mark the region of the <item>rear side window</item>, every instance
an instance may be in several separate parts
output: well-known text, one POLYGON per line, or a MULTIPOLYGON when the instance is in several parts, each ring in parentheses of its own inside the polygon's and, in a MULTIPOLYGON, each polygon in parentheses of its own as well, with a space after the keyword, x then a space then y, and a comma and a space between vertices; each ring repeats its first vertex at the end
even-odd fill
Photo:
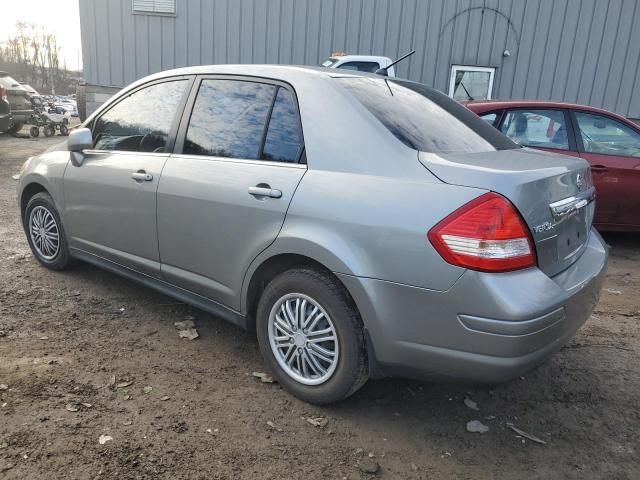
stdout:
POLYGON ((482 113, 479 115, 481 119, 485 121, 489 124, 493 126, 495 126, 496 121, 498 117, 498 113, 496 112, 485 112, 487 113, 482 113))
POLYGON ((134 151, 145 152, 164 152, 171 127, 188 82, 184 80, 177 80, 155 84, 137 91, 119 102, 99 117, 93 130, 94 148, 100 150, 134 151))
POLYGON ((297 162, 302 145, 302 141, 299 124, 298 114, 295 105, 295 101, 291 92, 284 88, 280 87, 278 91, 272 111, 262 154, 261 159, 292 163, 297 162))
POLYGON ((203 155, 247 159, 258 159, 265 125, 273 100, 276 88, 274 85, 238 80, 205 80, 201 83, 191 116, 183 151, 184 154, 203 155))
POLYGON ((445 154, 450 153, 473 153, 518 148, 518 146, 468 109, 440 92, 419 84, 402 80, 369 78, 340 78, 335 80, 341 82, 367 110, 373 114, 385 127, 403 143, 410 148, 420 151, 445 154))
POLYGON ((519 109, 507 111, 500 130, 515 142, 521 145, 535 147, 569 150, 569 143, 565 116, 563 110, 550 110, 538 109, 534 110, 519 109))

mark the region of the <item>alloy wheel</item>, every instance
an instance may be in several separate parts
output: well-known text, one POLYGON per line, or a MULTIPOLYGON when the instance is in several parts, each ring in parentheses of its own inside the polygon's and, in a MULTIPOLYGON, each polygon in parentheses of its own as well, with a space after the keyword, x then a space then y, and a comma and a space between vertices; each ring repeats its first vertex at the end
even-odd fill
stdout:
POLYGON ((339 341, 333 321, 319 303, 310 297, 300 293, 291 293, 280 298, 274 305, 270 313, 268 323, 268 332, 271 349, 278 363, 285 373, 295 380, 306 385, 319 385, 330 379, 338 365, 339 355, 339 341))
POLYGON ((53 260, 59 252, 60 246, 60 235, 58 226, 54 215, 44 206, 38 205, 31 210, 28 225, 30 238, 34 247, 41 258, 48 261, 53 260))

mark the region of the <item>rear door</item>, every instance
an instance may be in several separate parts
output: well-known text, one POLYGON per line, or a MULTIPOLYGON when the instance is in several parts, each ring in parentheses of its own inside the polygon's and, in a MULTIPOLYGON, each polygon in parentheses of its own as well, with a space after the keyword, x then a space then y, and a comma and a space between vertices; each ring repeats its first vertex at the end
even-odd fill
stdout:
POLYGON ((181 124, 175 151, 166 164, 158 191, 158 235, 163 279, 234 309, 240 309, 239 295, 244 275, 251 261, 277 237, 296 188, 306 171, 303 153, 303 138, 295 93, 288 85, 263 79, 216 76, 212 78, 203 77, 193 92, 181 124))
POLYGON ((598 195, 595 223, 615 227, 640 226, 640 132, 633 128, 609 116, 585 111, 573 110, 577 133, 578 148, 581 156, 589 162, 598 195))
POLYGON ((499 130, 520 145, 562 154, 578 156, 574 137, 571 133, 570 117, 567 111, 562 109, 518 108, 507 109, 499 125, 499 130))

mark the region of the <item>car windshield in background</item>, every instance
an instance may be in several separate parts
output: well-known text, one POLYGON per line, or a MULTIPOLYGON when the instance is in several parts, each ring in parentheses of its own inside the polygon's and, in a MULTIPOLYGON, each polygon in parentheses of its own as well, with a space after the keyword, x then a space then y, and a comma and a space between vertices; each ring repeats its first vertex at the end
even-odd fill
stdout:
POLYGON ((408 81, 363 77, 337 79, 394 135, 408 147, 420 151, 445 154, 454 153, 473 153, 518 148, 518 145, 500 133, 475 114, 442 93, 419 84, 408 81))

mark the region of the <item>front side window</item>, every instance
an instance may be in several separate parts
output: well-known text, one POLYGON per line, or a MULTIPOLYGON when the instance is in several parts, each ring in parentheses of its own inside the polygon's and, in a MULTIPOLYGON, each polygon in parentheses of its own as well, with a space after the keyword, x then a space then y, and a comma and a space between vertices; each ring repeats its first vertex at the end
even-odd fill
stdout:
POLYGON ((278 91, 272 111, 262 154, 261 159, 292 163, 297 162, 302 145, 302 140, 299 125, 298 114, 295 105, 295 101, 292 93, 288 90, 281 87, 278 91))
POLYGON ((569 144, 565 116, 562 110, 522 109, 508 111, 502 124, 501 131, 515 142, 521 145, 535 147, 569 150, 569 144))
POLYGON ((628 126, 618 121, 603 115, 581 112, 575 112, 575 114, 583 143, 585 152, 609 155, 640 157, 640 134, 628 126))
POLYGON ((399 140, 407 146, 415 150, 434 153, 466 153, 485 152, 519 147, 467 108, 438 91, 417 83, 395 79, 361 77, 359 78, 337 78, 358 101, 399 140))
POLYGON ((169 133, 188 82, 184 80, 177 80, 155 84, 137 91, 120 101, 97 119, 93 131, 94 148, 100 150, 137 151, 142 152, 164 152, 168 139, 169 133))
POLYGON ((183 151, 185 154, 214 156, 247 159, 258 159, 265 125, 275 92, 276 87, 272 85, 247 81, 222 79, 218 80, 205 79, 201 83, 191 116, 183 151))
POLYGON ((350 70, 367 72, 371 73, 375 73, 379 68, 380 70, 380 65, 376 62, 354 61, 350 62, 347 62, 340 65, 336 68, 350 70))

